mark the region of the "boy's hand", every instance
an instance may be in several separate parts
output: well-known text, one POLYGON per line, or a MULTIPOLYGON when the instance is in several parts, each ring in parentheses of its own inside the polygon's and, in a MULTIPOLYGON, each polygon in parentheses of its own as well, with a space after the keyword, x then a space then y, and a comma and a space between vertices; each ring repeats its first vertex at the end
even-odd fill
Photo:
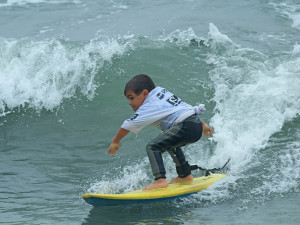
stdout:
POLYGON ((109 148, 108 147, 107 153, 110 155, 115 156, 120 147, 120 144, 119 143, 123 137, 125 137, 129 132, 130 131, 123 128, 120 128, 114 138, 109 148))
POLYGON ((211 128, 206 124, 202 121, 203 128, 203 132, 204 136, 205 136, 209 138, 210 138, 210 134, 212 137, 214 132, 212 129, 213 128, 211 128))
POLYGON ((120 144, 118 143, 112 143, 107 151, 108 154, 114 156, 116 155, 118 150, 119 150, 120 146, 120 144))

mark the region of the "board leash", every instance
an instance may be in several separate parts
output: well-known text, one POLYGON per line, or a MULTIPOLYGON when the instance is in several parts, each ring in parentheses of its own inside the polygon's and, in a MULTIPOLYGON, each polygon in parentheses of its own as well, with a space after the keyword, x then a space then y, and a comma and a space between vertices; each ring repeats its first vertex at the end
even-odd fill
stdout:
POLYGON ((200 167, 197 165, 192 165, 190 166, 191 170, 195 170, 199 169, 200 170, 205 171, 205 176, 209 176, 210 174, 218 172, 222 172, 231 159, 230 157, 225 164, 224 163, 223 167, 218 168, 208 169, 200 167))

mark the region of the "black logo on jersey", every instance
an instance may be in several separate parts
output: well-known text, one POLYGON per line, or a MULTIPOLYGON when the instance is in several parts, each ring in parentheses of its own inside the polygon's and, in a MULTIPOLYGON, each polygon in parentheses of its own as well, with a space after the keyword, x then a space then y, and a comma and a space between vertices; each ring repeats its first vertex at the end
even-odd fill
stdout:
POLYGON ((132 121, 137 118, 138 114, 136 113, 128 120, 132 121))
POLYGON ((164 94, 160 93, 158 93, 157 96, 161 101, 164 97, 164 94))
POLYGON ((157 94, 157 97, 161 100, 164 98, 165 94, 167 91, 166 89, 162 89, 160 93, 157 94))
POLYGON ((167 102, 174 106, 176 106, 180 104, 181 102, 181 101, 177 96, 173 95, 167 99, 167 102))

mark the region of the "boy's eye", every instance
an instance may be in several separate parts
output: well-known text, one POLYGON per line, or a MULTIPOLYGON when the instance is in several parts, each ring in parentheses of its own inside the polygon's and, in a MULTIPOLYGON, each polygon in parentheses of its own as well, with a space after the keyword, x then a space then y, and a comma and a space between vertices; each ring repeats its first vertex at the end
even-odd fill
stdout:
POLYGON ((132 101, 135 99, 132 97, 128 98, 132 101))

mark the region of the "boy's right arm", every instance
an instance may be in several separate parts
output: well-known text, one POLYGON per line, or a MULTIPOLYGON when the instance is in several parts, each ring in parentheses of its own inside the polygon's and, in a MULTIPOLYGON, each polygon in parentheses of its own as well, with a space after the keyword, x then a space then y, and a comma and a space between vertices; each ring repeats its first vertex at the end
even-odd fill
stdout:
POLYGON ((120 145, 119 143, 123 137, 124 138, 129 132, 130 131, 123 128, 120 128, 114 138, 108 150, 107 149, 107 153, 113 156, 117 154, 116 153, 119 149, 120 145))

